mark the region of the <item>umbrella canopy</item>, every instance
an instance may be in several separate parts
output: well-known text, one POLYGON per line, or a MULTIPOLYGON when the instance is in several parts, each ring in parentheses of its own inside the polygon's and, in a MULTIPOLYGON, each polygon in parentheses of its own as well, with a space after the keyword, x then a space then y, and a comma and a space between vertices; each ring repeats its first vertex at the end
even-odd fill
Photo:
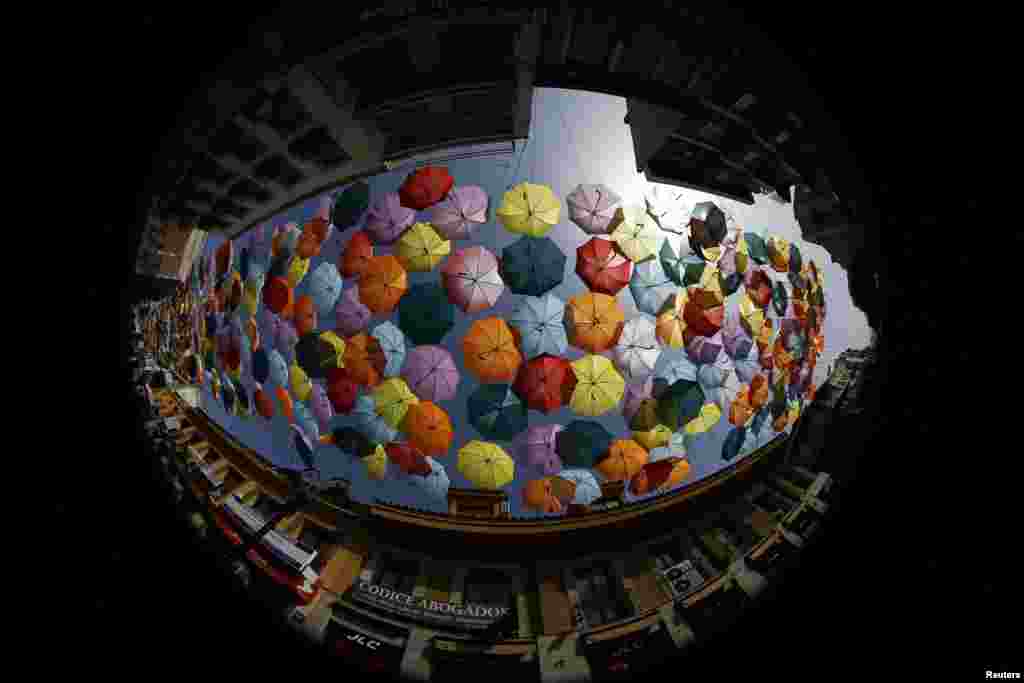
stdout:
POLYGON ((697 416, 685 424, 684 430, 686 434, 694 435, 704 433, 712 429, 718 423, 722 416, 722 412, 718 405, 714 403, 706 403, 701 407, 697 416))
POLYGON ((612 347, 617 343, 624 325, 624 313, 615 298, 605 294, 589 292, 570 298, 566 308, 564 323, 570 344, 592 353, 599 353, 612 347))
POLYGON ((516 185, 504 194, 502 203, 495 214, 509 232, 525 234, 534 237, 541 237, 559 222, 561 204, 559 200, 548 186, 525 182, 516 185))
POLYGON ((289 423, 294 423, 294 412, 293 407, 294 405, 291 397, 284 386, 278 386, 275 390, 275 395, 280 405, 282 414, 286 417, 289 423))
POLYGON ((772 306, 778 316, 785 316, 788 308, 789 298, 785 285, 780 282, 776 282, 772 291, 772 306))
MULTIPOLYGON (((559 473, 554 479, 572 483, 573 496, 568 502, 578 505, 589 505, 602 496, 600 486, 593 473, 585 469, 566 469, 559 473)), ((557 485, 553 488, 557 490, 557 485)))
POLYGON ((457 250, 447 261, 442 268, 442 280, 450 301, 466 313, 476 313, 495 305, 504 290, 504 282, 500 274, 497 258, 488 250, 480 245, 457 250))
POLYGON ((360 431, 352 427, 343 427, 321 436, 319 442, 325 445, 334 445, 342 451, 353 457, 360 458, 367 456, 374 451, 374 444, 360 431))
POLYGON ((368 233, 362 230, 354 233, 349 240, 342 254, 338 267, 343 276, 349 278, 358 278, 365 272, 374 254, 373 244, 368 233))
POLYGON ((376 408, 376 401, 374 395, 361 395, 356 400, 355 405, 351 412, 355 428, 374 444, 385 443, 397 440, 398 430, 394 428, 379 415, 376 408))
POLYGON ((556 424, 536 425, 530 427, 516 438, 513 448, 513 453, 520 467, 527 468, 527 471, 545 476, 554 475, 561 471, 563 465, 556 448, 556 437, 563 429, 562 425, 556 424))
POLYGON ((407 355, 401 374, 410 388, 420 399, 435 402, 450 400, 455 398, 459 381, 459 372, 453 358, 445 347, 433 345, 414 347, 407 355))
POLYGON ((771 235, 767 241, 767 245, 768 260, 774 270, 780 273, 788 273, 790 266, 790 245, 789 241, 781 237, 771 235))
POLYGON ((322 262, 309 276, 306 285, 306 289, 313 301, 319 314, 325 316, 330 314, 342 293, 343 282, 336 266, 332 263, 322 262))
POLYGON ((766 243, 762 237, 754 233, 748 232, 743 234, 743 240, 747 247, 747 252, 749 256, 756 264, 763 265, 769 263, 769 255, 766 243))
POLYGON ((628 383, 624 389, 623 415, 628 422, 632 417, 642 404, 644 400, 653 397, 653 376, 649 376, 641 382, 628 383))
POLYGON ((645 203, 647 212, 654 220, 660 229, 664 231, 682 235, 687 233, 692 207, 686 202, 682 191, 672 186, 656 184, 651 186, 645 196, 645 203))
POLYGON ((568 339, 564 325, 565 303, 550 293, 541 297, 524 297, 508 318, 508 322, 519 334, 522 353, 527 358, 532 358, 543 354, 558 355, 564 354, 568 347, 568 339))
MULTIPOLYGON (((290 287, 294 289, 304 280, 309 270, 310 264, 310 259, 300 257, 296 254, 292 259, 288 267, 286 278, 290 287)), ((340 293, 340 286, 338 290, 340 293)))
POLYGON ((394 309, 408 288, 407 273, 395 256, 388 254, 372 257, 366 270, 359 280, 358 286, 360 299, 374 314, 390 314, 394 309))
POLYGON ((458 451, 457 470, 476 487, 481 489, 496 490, 501 489, 513 480, 515 473, 515 464, 512 458, 497 444, 475 440, 471 440, 458 451))
POLYGON ((727 316, 721 331, 721 337, 725 352, 731 359, 747 359, 750 355, 754 344, 753 340, 742 327, 739 312, 737 311, 727 316))
POLYGON ((750 402, 750 389, 748 385, 742 384, 735 398, 729 406, 729 422, 735 426, 745 426, 754 414, 754 409, 750 402))
POLYGON ((761 335, 763 329, 767 326, 770 331, 770 320, 766 319, 764 313, 749 296, 742 296, 739 300, 739 308, 741 325, 745 330, 756 342, 761 335))
POLYGON ((595 184, 584 185, 580 183, 566 198, 570 220, 589 234, 608 234, 617 208, 621 201, 620 197, 613 191, 605 185, 595 184))
POLYGON ((625 381, 607 357, 593 355, 588 355, 570 364, 577 381, 570 399, 570 406, 576 413, 587 416, 596 416, 604 414, 615 408, 622 398, 625 387, 625 381))
POLYGON ((408 272, 425 272, 433 270, 451 251, 451 242, 441 237, 429 223, 417 222, 404 232, 399 239, 394 253, 408 272))
POLYGON ((364 229, 368 236, 375 244, 384 245, 389 245, 396 241, 403 232, 414 223, 416 213, 413 209, 402 205, 400 197, 397 193, 388 193, 376 200, 368 211, 364 229))
POLYGON ((314 467, 313 450, 313 446, 308 435, 299 425, 291 424, 289 426, 294 447, 300 458, 306 467, 314 467))
POLYGON ((361 216, 366 210, 369 201, 370 191, 369 185, 365 181, 359 180, 334 196, 330 212, 330 222, 341 230, 345 230, 358 222, 361 216))
POLYGON ((685 380, 677 380, 658 398, 658 411, 661 423, 673 431, 678 431, 691 421, 699 416, 702 407, 706 402, 705 394, 699 383, 685 380))
POLYGON ((451 420, 446 411, 430 401, 421 401, 410 406, 401 427, 405 433, 410 444, 429 456, 441 456, 447 453, 451 445, 453 437, 453 428, 451 420))
POLYGON ((546 413, 559 409, 569 401, 576 384, 576 378, 567 360, 551 355, 543 354, 521 365, 512 388, 519 397, 529 408, 546 413))
POLYGON ((691 267, 691 270, 703 264, 702 259, 689 250, 686 242, 672 238, 664 240, 659 251, 659 260, 666 275, 671 281, 680 286, 684 286, 692 281, 692 274, 688 283, 687 276, 687 266, 691 267))
POLYGON ((522 357, 516 346, 516 340, 513 332, 502 318, 492 317, 474 321, 463 338, 462 343, 465 366, 482 382, 512 382, 522 361, 522 357))
POLYGON ((660 423, 652 429, 643 431, 633 431, 632 438, 642 445, 650 451, 670 444, 673 434, 672 430, 665 425, 660 423))
POLYGON ((419 211, 424 210, 442 201, 448 194, 454 184, 454 180, 446 167, 434 166, 427 166, 416 170, 407 176, 398 192, 402 206, 419 211))
POLYGON ((657 225, 653 219, 642 206, 629 205, 617 209, 616 216, 617 226, 611 234, 611 239, 615 241, 621 251, 634 263, 638 263, 654 256, 657 252, 661 238, 657 225))
POLYGON ((274 349, 268 352, 269 377, 270 381, 279 386, 287 386, 289 377, 288 364, 280 353, 274 349))
POLYGON ((592 291, 614 296, 630 282, 634 264, 620 250, 616 243, 608 239, 593 237, 577 249, 576 272, 592 291))
POLYGON ((656 332, 654 324, 649 318, 638 317, 630 320, 625 323, 617 345, 613 349, 613 357, 615 365, 626 380, 631 382, 645 378, 652 374, 661 352, 656 336, 656 332))
POLYGON ((629 285, 636 306, 640 311, 656 316, 662 311, 669 299, 677 290, 676 286, 665 272, 661 261, 656 259, 649 259, 635 266, 629 285))
POLYGON ((296 364, 310 377, 317 379, 325 378, 328 369, 344 367, 347 350, 345 341, 333 332, 329 331, 307 333, 301 337, 295 347, 296 364))
POLYGON ((335 318, 335 324, 337 332, 344 336, 351 336, 365 329, 373 315, 370 310, 359 298, 359 290, 355 288, 350 288, 345 290, 339 299, 334 312, 335 318))
POLYGON ((665 492, 681 484, 689 474, 691 469, 687 460, 677 456, 674 456, 645 464, 634 478, 630 481, 629 490, 635 496, 643 495, 654 491, 665 492))
POLYGON ((310 442, 318 442, 320 437, 319 428, 308 406, 300 402, 294 403, 295 425, 299 426, 310 442))
POLYGON ((430 222, 440 233, 450 240, 471 239, 477 226, 487 222, 488 196, 481 186, 454 186, 448 193, 447 197, 433 207, 430 222))
POLYGON ((747 296, 754 304, 760 308, 765 308, 771 303, 773 284, 769 276, 760 268, 750 268, 744 276, 744 290, 747 296))
POLYGON ((409 484, 419 489, 433 500, 445 501, 450 485, 450 481, 444 466, 427 455, 426 460, 431 469, 430 475, 420 476, 414 473, 406 479, 409 484))
POLYGON ((562 503, 553 495, 553 483, 554 477, 549 476, 539 479, 535 479, 528 481, 522 490, 521 499, 523 506, 527 509, 533 510, 548 514, 557 514, 563 511, 562 503))
POLYGON ((593 467, 608 451, 613 440, 613 435, 601 424, 595 421, 587 420, 573 420, 562 430, 556 434, 556 450, 562 462, 571 467, 593 467))
POLYGON ((527 407, 507 384, 485 384, 478 387, 469 397, 467 404, 470 423, 483 435, 488 438, 505 441, 514 439, 516 435, 527 428, 527 407))
POLYGON ((265 283, 263 291, 263 301, 265 306, 272 312, 279 315, 288 307, 293 304, 293 291, 286 278, 276 277, 272 277, 265 283))
POLYGON ((376 410, 391 427, 398 428, 411 405, 419 402, 419 398, 411 391, 406 383, 402 378, 389 378, 376 387, 373 392, 376 410))
POLYGON ((272 419, 275 414, 275 408, 273 399, 270 396, 260 385, 253 394, 253 400, 257 413, 262 417, 268 420, 272 419))
POLYGON ((608 481, 627 481, 631 479, 641 470, 642 466, 648 462, 649 454, 639 443, 630 439, 618 439, 613 441, 609 448, 607 456, 598 463, 595 469, 608 481))
POLYGON ((312 391, 312 384, 308 375, 298 364, 294 363, 289 367, 289 387, 292 394, 300 401, 307 401, 312 391))
POLYGON ((691 326, 684 335, 686 352, 689 359, 696 365, 702 365, 713 364, 719 361, 723 354, 724 344, 721 333, 714 334, 709 337, 700 336, 694 333, 691 326))
POLYGON ((270 370, 269 357, 268 353, 265 349, 261 348, 252 352, 250 366, 252 375, 256 382, 260 384, 264 384, 268 381, 270 370))
POLYGON ((533 296, 540 296, 562 283, 564 279, 566 256, 551 238, 524 236, 502 250, 502 258, 499 264, 499 272, 505 284, 512 293, 533 296))
POLYGON ((312 298, 306 295, 299 297, 294 306, 294 324, 299 335, 304 335, 310 333, 317 327, 318 321, 318 313, 312 298))
POLYGON ((655 428, 660 423, 660 419, 657 408, 658 404, 658 400, 652 397, 642 399, 637 406, 628 419, 628 425, 631 430, 636 431, 648 431, 655 428))
POLYGON ((712 202, 700 202, 694 206, 689 223, 690 230, 695 242, 704 249, 719 245, 727 234, 726 218, 724 212, 712 202))
POLYGON ((357 384, 368 387, 376 387, 382 380, 387 360, 378 340, 374 337, 362 332, 347 338, 343 359, 347 377, 357 384))
POLYGON ((685 343, 684 336, 688 326, 687 320, 684 314, 688 304, 688 292, 684 290, 678 290, 668 300, 662 311, 657 316, 655 328, 657 338, 662 344, 674 348, 683 348, 685 343))
POLYGON ((391 321, 386 321, 373 327, 370 334, 378 341, 387 361, 383 374, 387 376, 394 376, 399 374, 404 362, 406 351, 405 337, 399 328, 391 321))
POLYGON ((383 480, 387 477, 388 462, 386 452, 382 444, 376 444, 373 452, 369 455, 362 458, 362 462, 366 468, 368 477, 373 480, 383 480))
POLYGON ((338 413, 350 413, 354 406, 358 395, 358 385, 345 368, 337 368, 328 371, 326 393, 334 411, 338 413))
POLYGON ((414 345, 440 344, 453 327, 455 318, 455 309, 442 286, 436 283, 427 283, 414 285, 399 303, 399 326, 414 345))
POLYGON ((390 463, 395 464, 405 475, 414 474, 422 477, 429 476, 433 470, 426 457, 418 448, 408 443, 390 443, 385 446, 386 454, 390 463))

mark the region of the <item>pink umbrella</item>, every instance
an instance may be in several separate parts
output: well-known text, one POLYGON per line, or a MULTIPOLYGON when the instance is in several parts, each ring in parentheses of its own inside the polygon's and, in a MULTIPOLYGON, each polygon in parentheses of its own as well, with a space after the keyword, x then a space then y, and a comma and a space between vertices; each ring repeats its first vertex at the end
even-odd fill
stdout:
POLYGON ((450 240, 469 239, 477 225, 487 222, 488 196, 480 186, 459 186, 450 190, 446 198, 432 208, 430 223, 445 237, 450 240))
POLYGON ((589 234, 607 234, 621 200, 616 193, 606 186, 599 185, 579 185, 566 198, 569 209, 570 219, 589 234))
POLYGON ((321 433, 325 433, 329 431, 330 421, 334 416, 334 411, 326 391, 323 385, 318 383, 314 383, 311 396, 309 401, 312 414, 317 421, 321 433))
POLYGON ((722 332, 720 331, 710 338, 696 335, 686 344, 686 352, 691 361, 698 365, 705 364, 711 364, 716 362, 724 348, 724 342, 722 332))
POLYGON ((442 278, 450 301, 467 313, 475 313, 494 306, 504 290, 504 283, 498 271, 498 263, 496 257, 484 247, 474 246, 459 250, 448 258, 442 269, 442 278))
POLYGON ((416 210, 402 206, 398 193, 388 193, 376 201, 369 209, 364 226, 364 231, 368 233, 375 243, 383 245, 392 244, 415 221, 416 210))
POLYGON ((423 345, 411 349, 407 354, 401 373, 402 378, 406 381, 411 391, 422 400, 434 403, 455 399, 459 381, 459 371, 450 353, 443 346, 423 345))
POLYGON ((343 291, 335 310, 335 322, 336 330, 346 337, 354 335, 366 328, 372 316, 371 312, 367 306, 360 301, 357 287, 351 287, 343 291))
POLYGON ((556 438, 558 433, 565 428, 560 424, 534 425, 520 434, 514 442, 513 454, 522 466, 530 468, 540 476, 552 476, 562 471, 563 464, 556 451, 556 438))
POLYGON ((628 422, 634 415, 639 408, 643 400, 654 397, 653 375, 649 375, 644 381, 627 384, 625 389, 623 409, 623 414, 628 422))

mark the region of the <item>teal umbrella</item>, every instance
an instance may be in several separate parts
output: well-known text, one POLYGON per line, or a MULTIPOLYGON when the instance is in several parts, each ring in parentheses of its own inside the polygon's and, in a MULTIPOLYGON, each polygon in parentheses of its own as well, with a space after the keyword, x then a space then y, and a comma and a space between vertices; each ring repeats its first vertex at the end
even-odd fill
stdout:
POLYGON ((729 461, 735 458, 739 453, 746 439, 747 431, 745 427, 739 427, 733 429, 727 436, 723 445, 721 454, 722 460, 729 461))
POLYGON ((801 254, 795 242, 791 242, 789 252, 789 271, 797 273, 801 271, 803 263, 801 254))
POLYGON ((686 263, 688 257, 692 256, 685 245, 680 242, 675 242, 670 239, 666 239, 661 248, 659 254, 659 259, 661 263, 665 274, 671 281, 680 286, 683 286, 683 280, 686 263))
POLYGON ((762 237, 750 232, 744 233, 744 239, 747 244, 749 257, 757 263, 761 265, 768 263, 769 259, 766 243, 762 237))
POLYGON ((574 497, 572 503, 579 505, 589 505, 602 496, 600 485, 594 473, 586 469, 566 469, 561 471, 555 476, 575 484, 574 497))
POLYGON ((563 282, 565 272, 566 256, 554 241, 547 237, 524 236, 503 249, 499 267, 499 273, 509 291, 513 293, 539 297, 563 282))
POLYGON ((414 345, 439 345, 454 325, 455 307, 449 300, 445 289, 438 283, 427 283, 413 286, 401 299, 398 310, 399 324, 402 330, 414 345))
POLYGON ((658 315, 669 299, 677 290, 677 286, 666 273, 662 261, 658 259, 649 259, 636 265, 631 278, 629 287, 638 310, 653 315, 658 315))
POLYGON ((403 367, 406 355, 405 335, 391 320, 379 324, 372 329, 371 334, 379 343, 387 361, 383 376, 392 377, 398 375, 403 367))
POLYGON ((360 180, 334 196, 330 217, 331 223, 340 230, 344 231, 358 222, 369 205, 370 187, 365 181, 360 180))
POLYGON ((303 283, 307 292, 312 299, 319 315, 324 317, 330 315, 342 293, 343 281, 335 264, 331 262, 324 261, 311 272, 303 283))
POLYGON ((697 381, 697 366, 686 356, 677 351, 670 352, 676 357, 671 361, 663 365, 655 374, 656 378, 664 380, 665 385, 669 386, 680 380, 684 380, 693 382, 697 381))
POLYGON ((355 421, 355 428, 373 444, 385 444, 398 439, 398 430, 392 428, 376 410, 376 400, 372 394, 364 394, 358 397, 350 415, 355 421))
POLYGON ((679 380, 668 387, 658 398, 658 413, 661 423, 673 431, 678 431, 684 428, 686 424, 697 417, 706 401, 705 392, 697 381, 679 380))
POLYGON ((773 288, 772 295, 772 304, 775 311, 778 316, 784 316, 788 307, 789 297, 783 282, 776 282, 773 288))
POLYGON ((719 275, 719 279, 723 293, 726 297, 730 296, 738 291, 740 286, 743 282, 743 277, 740 273, 734 272, 724 277, 720 271, 719 275))
POLYGON ((574 467, 592 468, 601 460, 606 457, 614 437, 601 423, 591 420, 573 420, 561 431, 557 433, 555 446, 557 454, 565 466, 574 467))
POLYGON ((546 353, 555 356, 563 355, 568 350, 568 341, 564 323, 565 302, 551 294, 546 294, 542 297, 524 297, 508 319, 508 323, 517 329, 520 335, 521 349, 527 360, 546 353))
POLYGON ((479 386, 468 398, 468 410, 470 423, 487 439, 502 441, 511 441, 528 427, 527 407, 513 391, 509 384, 485 384, 479 386))
POLYGON ((770 414, 768 407, 766 406, 756 414, 751 423, 750 428, 751 432, 756 435, 760 433, 770 414))

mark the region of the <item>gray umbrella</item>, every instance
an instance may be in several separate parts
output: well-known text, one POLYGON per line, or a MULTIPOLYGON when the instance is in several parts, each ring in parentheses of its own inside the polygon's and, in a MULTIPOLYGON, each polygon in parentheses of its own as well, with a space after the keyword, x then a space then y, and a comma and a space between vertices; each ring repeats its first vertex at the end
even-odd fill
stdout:
POLYGON ((635 265, 629 286, 637 308, 641 311, 653 315, 658 315, 669 299, 677 290, 677 286, 666 273, 661 260, 657 259, 649 259, 635 265))

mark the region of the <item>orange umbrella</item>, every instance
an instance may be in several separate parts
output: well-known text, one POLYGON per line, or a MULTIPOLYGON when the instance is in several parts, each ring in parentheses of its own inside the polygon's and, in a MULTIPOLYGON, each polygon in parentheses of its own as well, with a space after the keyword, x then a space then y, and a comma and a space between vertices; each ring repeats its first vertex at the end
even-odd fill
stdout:
POLYGON ((794 363, 794 359, 791 353, 785 347, 781 334, 776 340, 773 349, 773 359, 775 367, 782 371, 788 371, 794 363))
POLYGON ((587 292, 570 298, 567 304, 564 317, 570 343, 574 346, 595 353, 607 350, 618 343, 624 324, 625 316, 615 297, 597 292, 587 292))
POLYGON ((343 357, 344 366, 350 379, 361 385, 368 387, 373 387, 380 383, 382 375, 386 366, 386 357, 377 339, 365 333, 360 333, 345 339, 345 349, 343 357))
POLYGON ((559 500, 552 493, 552 476, 529 481, 522 490, 522 503, 527 509, 538 510, 547 513, 557 513, 562 512, 562 506, 559 500))
POLYGON ((729 411, 729 422, 734 425, 739 427, 744 426, 753 414, 754 411, 750 403, 750 386, 743 384, 736 397, 731 403, 729 411))
POLYGON ((346 246, 339 264, 339 270, 344 277, 357 278, 365 271, 374 255, 373 250, 373 243, 366 231, 357 231, 352 236, 346 246))
POLYGON ((373 256, 368 263, 363 275, 359 280, 359 299, 374 314, 385 314, 393 312, 399 301, 406 291, 408 287, 407 273, 397 258, 391 254, 373 256))
POLYGON ((282 412, 287 418, 290 423, 294 423, 294 419, 293 402, 291 397, 287 390, 280 386, 276 389, 275 393, 278 400, 281 404, 282 412))
POLYGON ((789 423, 789 415, 788 411, 781 415, 773 421, 773 427, 774 431, 778 432, 782 432, 786 427, 789 423))
POLYGON ((487 317, 473 322, 463 339, 463 350, 466 367, 478 377, 481 382, 513 382, 523 359, 516 345, 516 337, 503 318, 487 317))
POLYGON ((642 446, 632 439, 619 439, 612 442, 607 456, 600 461, 595 468, 609 481, 627 481, 633 478, 649 460, 649 454, 642 446))
POLYGON ((630 481, 629 489, 633 495, 642 495, 654 490, 664 491, 681 483, 689 473, 691 468, 688 462, 680 457, 671 457, 645 464, 641 469, 630 481))
POLYGON ((321 245, 313 233, 304 231, 300 236, 297 242, 296 249, 296 255, 303 259, 307 259, 320 255, 321 245))
POLYGON ((765 319, 760 331, 755 339, 760 351, 763 353, 771 346, 774 335, 774 327, 772 319, 765 319))
POLYGON ((688 296, 686 290, 680 290, 669 299, 665 307, 656 319, 656 336, 661 343, 674 348, 683 348, 685 344, 685 334, 687 327, 685 312, 688 301, 688 296))
POLYGON ((303 226, 303 233, 312 235, 318 244, 322 244, 327 239, 330 229, 330 223, 324 216, 316 216, 303 226))
POLYGON ((273 401, 261 387, 254 392, 254 401, 258 414, 268 420, 272 418, 275 413, 275 409, 273 401))
POLYGON ((752 409, 756 411, 766 405, 770 397, 770 392, 768 380, 763 374, 757 374, 752 379, 749 387, 748 398, 752 409))
POLYGON ((293 291, 285 278, 275 277, 269 280, 264 287, 263 294, 263 300, 266 307, 274 313, 279 315, 291 305, 293 301, 293 291))
POLYGON ((408 439, 409 444, 418 449, 425 455, 436 456, 443 456, 449 451, 453 437, 453 427, 449 416, 444 410, 432 402, 422 400, 417 403, 410 405, 402 422, 401 427, 408 439))
POLYGON ((307 295, 301 295, 294 306, 294 323, 297 333, 301 336, 313 331, 317 326, 318 318, 317 311, 312 298, 307 295))

